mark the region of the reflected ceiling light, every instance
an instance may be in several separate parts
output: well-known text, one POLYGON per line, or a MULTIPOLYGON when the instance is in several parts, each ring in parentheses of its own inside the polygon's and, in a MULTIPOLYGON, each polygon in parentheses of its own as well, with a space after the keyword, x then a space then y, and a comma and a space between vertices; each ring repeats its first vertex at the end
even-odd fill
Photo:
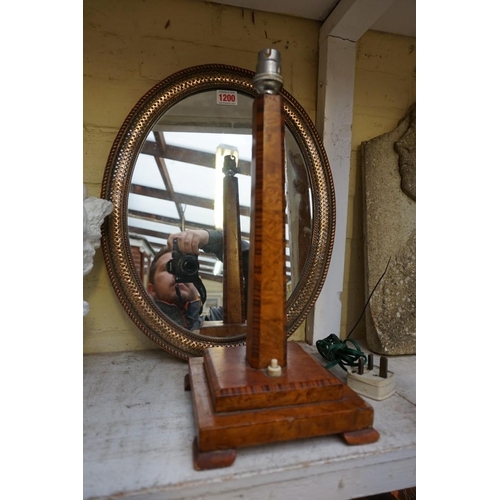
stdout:
POLYGON ((220 276, 222 275, 223 267, 223 263, 219 260, 218 260, 214 263, 213 274, 216 276, 220 276))
POLYGON ((216 229, 223 229, 223 183, 224 175, 223 171, 224 161, 224 156, 231 155, 235 157, 236 166, 238 166, 239 156, 238 147, 222 144, 221 144, 216 149, 215 165, 216 173, 215 184, 214 217, 215 219, 214 224, 216 229))

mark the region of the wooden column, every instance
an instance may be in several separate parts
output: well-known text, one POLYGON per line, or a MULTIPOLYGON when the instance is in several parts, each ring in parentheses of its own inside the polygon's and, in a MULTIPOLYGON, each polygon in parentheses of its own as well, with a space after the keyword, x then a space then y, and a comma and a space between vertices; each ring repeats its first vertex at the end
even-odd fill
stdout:
POLYGON ((285 231, 284 156, 284 119, 282 97, 278 94, 261 94, 254 100, 253 115, 252 205, 251 214, 251 231, 249 267, 252 271, 249 280, 249 297, 246 359, 251 368, 266 369, 274 357, 283 368, 287 364, 286 349, 286 292, 285 231))
POLYGON ((223 171, 225 175, 223 182, 224 202, 223 214, 224 240, 224 275, 223 296, 224 312, 223 310, 224 323, 229 325, 234 324, 241 324, 245 322, 243 275, 243 269, 241 245, 240 217, 239 202, 239 193, 238 180, 235 176, 236 171, 236 167, 230 164, 235 161, 229 155, 224 158, 224 167, 223 171))
POLYGON ((246 298, 244 293, 243 276, 243 261, 241 245, 239 189, 238 180, 234 175, 238 172, 234 158, 230 154, 224 158, 223 201, 223 248, 224 260, 223 265, 224 273, 223 296, 223 321, 205 321, 199 330, 202 335, 216 337, 230 337, 247 332, 245 304, 246 298))

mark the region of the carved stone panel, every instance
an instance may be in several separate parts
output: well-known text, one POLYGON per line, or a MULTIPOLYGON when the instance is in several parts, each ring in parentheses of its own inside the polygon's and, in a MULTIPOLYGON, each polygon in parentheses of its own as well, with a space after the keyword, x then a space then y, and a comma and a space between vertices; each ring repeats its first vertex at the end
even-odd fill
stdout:
POLYGON ((366 324, 367 342, 370 349, 380 354, 393 355, 416 354, 416 105, 413 104, 394 130, 361 144, 364 197, 364 222, 366 293, 367 300, 389 263, 386 273, 374 292, 367 309, 366 324))

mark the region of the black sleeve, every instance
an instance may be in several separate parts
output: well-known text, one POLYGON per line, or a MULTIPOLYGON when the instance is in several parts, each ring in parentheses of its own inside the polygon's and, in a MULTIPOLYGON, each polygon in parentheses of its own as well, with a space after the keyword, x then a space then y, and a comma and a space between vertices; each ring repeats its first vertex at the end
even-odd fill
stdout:
MULTIPOLYGON (((223 232, 219 230, 207 230, 209 234, 209 241, 202 249, 203 251, 215 254, 220 261, 223 261, 223 232)), ((249 241, 241 239, 242 258, 244 285, 244 295, 247 300, 248 288, 249 255, 250 244, 249 241)), ((245 308, 246 310, 246 303, 245 308)))
POLYGON ((204 321, 222 321, 223 319, 223 309, 222 305, 217 307, 210 307, 209 312, 208 314, 204 316, 204 321))
POLYGON ((219 230, 206 230, 209 234, 209 242, 201 249, 205 252, 215 254, 219 260, 223 261, 223 232, 219 230))
MULTIPOLYGON (((201 249, 206 252, 215 254, 220 261, 223 261, 223 232, 219 230, 207 230, 209 234, 209 242, 201 249)), ((248 271, 249 249, 250 245, 249 241, 241 239, 241 246, 243 261, 243 270, 245 282, 245 288, 248 281, 248 271)))

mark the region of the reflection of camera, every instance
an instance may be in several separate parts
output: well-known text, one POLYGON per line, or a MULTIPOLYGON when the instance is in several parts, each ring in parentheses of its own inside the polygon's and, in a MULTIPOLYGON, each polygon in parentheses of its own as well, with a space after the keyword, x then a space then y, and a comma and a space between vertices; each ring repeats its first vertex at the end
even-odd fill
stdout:
POLYGON ((176 276, 176 282, 185 283, 196 282, 198 279, 198 272, 199 268, 198 257, 197 255, 185 255, 179 251, 178 246, 177 239, 174 239, 173 244, 172 260, 166 263, 166 267, 167 271, 176 276))

